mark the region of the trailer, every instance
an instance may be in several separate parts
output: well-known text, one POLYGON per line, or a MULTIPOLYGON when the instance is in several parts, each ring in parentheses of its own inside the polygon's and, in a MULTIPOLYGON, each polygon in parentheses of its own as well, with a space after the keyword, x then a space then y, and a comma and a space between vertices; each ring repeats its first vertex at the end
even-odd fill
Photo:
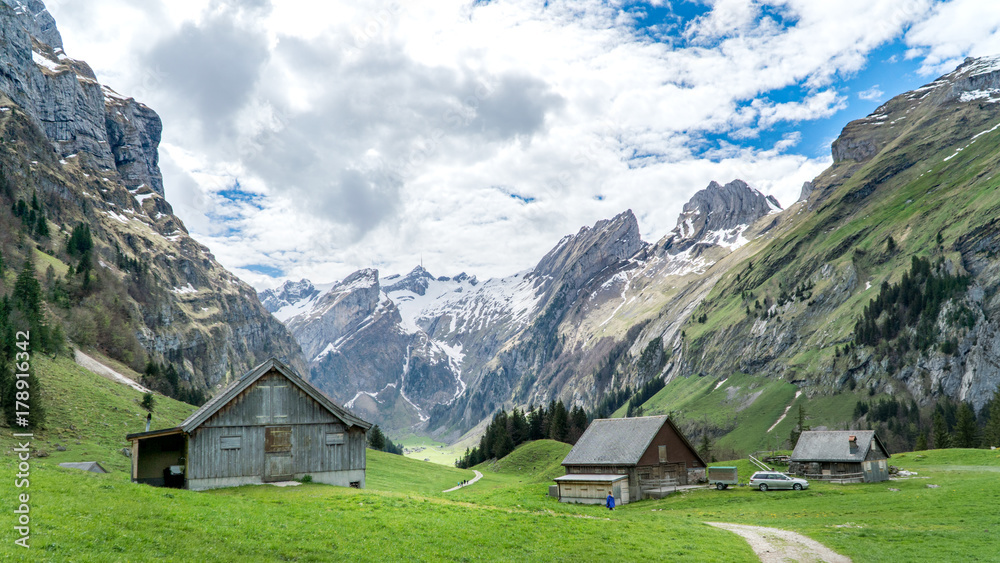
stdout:
POLYGON ((717 490, 722 490, 727 489, 729 485, 738 485, 738 471, 736 466, 716 466, 714 467, 708 467, 706 474, 709 485, 714 484, 717 490))

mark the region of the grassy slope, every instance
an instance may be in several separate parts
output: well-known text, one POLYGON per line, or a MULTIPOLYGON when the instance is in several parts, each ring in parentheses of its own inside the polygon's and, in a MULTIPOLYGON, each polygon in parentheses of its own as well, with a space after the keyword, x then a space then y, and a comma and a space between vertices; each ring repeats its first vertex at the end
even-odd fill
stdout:
MULTIPOLYGON (((452 561, 477 560, 531 560, 546 561, 610 559, 658 560, 664 557, 684 561, 754 561, 749 548, 738 538, 680 517, 647 521, 644 514, 621 511, 609 514, 599 507, 571 507, 546 497, 545 507, 529 508, 503 502, 498 490, 476 484, 464 490, 465 497, 439 492, 457 475, 470 476, 470 472, 369 451, 368 489, 363 491, 320 485, 305 485, 291 488, 245 487, 200 493, 130 484, 122 471, 100 476, 56 467, 44 460, 36 461, 32 473, 32 549, 35 560, 224 561, 254 561, 277 560, 324 561, 329 559, 452 561)), ((508 463, 536 463, 540 472, 528 476, 543 493, 553 468, 565 453, 565 445, 550 443, 525 446, 508 463)), ((525 477, 503 463, 480 483, 496 479, 512 485, 525 477)), ((0 545, 0 557, 18 553, 8 540, 0 545)), ((8 455, 0 470, 13 472, 13 462, 8 455)), ((3 488, 3 501, 9 504, 11 488, 3 488)))
MULTIPOLYGON (((878 485, 842 486, 817 483, 807 493, 697 490, 660 501, 641 501, 610 513, 601 507, 562 504, 546 495, 552 477, 563 473, 559 463, 571 447, 555 441, 538 441, 521 446, 507 458, 478 468, 485 476, 479 483, 449 494, 441 492, 472 472, 377 452, 368 452, 368 489, 363 491, 313 484, 290 488, 246 487, 197 493, 130 484, 123 467, 103 476, 55 467, 55 457, 32 461, 32 555, 34 560, 235 561, 356 559, 361 560, 609 560, 755 561, 749 547, 738 536, 703 525, 702 521, 715 520, 771 525, 803 532, 860 561, 933 559, 955 560, 996 553, 997 541, 982 529, 996 530, 1000 517, 983 509, 1000 501, 1000 482, 990 470, 1000 469, 998 452, 966 450, 897 455, 893 462, 919 472, 918 479, 878 485), (928 483, 941 484, 941 489, 926 489, 928 483)), ((132 409, 138 394, 60 362, 53 366, 38 364, 50 375, 52 431, 69 422, 89 441, 87 447, 113 452, 124 431, 117 428, 139 423, 139 412, 132 409), (78 390, 79 403, 61 395, 64 384, 78 390)), ((13 454, 6 448, 0 473, 14 474, 13 454)), ((23 555, 7 541, 0 545, 0 557, 23 555)), ((14 488, 0 488, 0 502, 11 505, 14 488)), ((741 460, 741 479, 749 478, 750 468, 741 460)))
MULTIPOLYGON (((130 460, 119 452, 130 444, 125 439, 125 434, 144 431, 146 412, 139 405, 142 393, 102 377, 77 366, 72 360, 65 358, 52 359, 43 355, 33 355, 32 365, 41 382, 44 403, 47 411, 47 421, 43 429, 35 433, 34 447, 51 455, 46 460, 56 463, 68 461, 98 461, 109 470, 126 471, 130 466, 130 460), (68 448, 65 452, 56 451, 57 444, 68 448)), ((153 428, 165 428, 174 426, 194 411, 194 407, 157 394, 153 417, 153 428)), ((0 444, 11 444, 8 432, 4 432, 0 444)))
MULTIPOLYGON (((801 338, 773 362, 785 365, 788 375, 816 386, 806 392, 814 398, 804 403, 815 425, 837 427, 849 421, 858 396, 835 386, 850 362, 846 357, 834 363, 835 349, 850 340, 859 311, 875 296, 882 281, 897 282, 914 255, 962 262, 953 245, 961 236, 995 219, 1000 208, 1000 192, 995 171, 1000 162, 1000 130, 984 134, 969 145, 970 136, 993 126, 997 119, 968 104, 943 110, 939 119, 922 122, 918 115, 929 115, 930 109, 919 109, 899 123, 895 138, 879 156, 859 166, 851 162, 835 164, 815 181, 819 190, 831 194, 784 236, 774 239, 753 260, 752 270, 746 261, 727 273, 692 317, 707 313, 707 323, 689 322, 684 326, 693 357, 709 359, 707 364, 722 365, 742 348, 730 343, 752 340, 747 333, 755 318, 748 318, 744 309, 755 301, 779 296, 779 282, 790 288, 809 279, 815 283, 812 293, 818 297, 833 284, 833 279, 814 274, 827 263, 837 275, 855 269, 858 283, 845 301, 832 310, 813 316, 806 302, 796 301, 779 312, 783 319, 805 321, 797 330, 801 338), (876 191, 862 200, 845 197, 874 179, 878 178, 876 191), (886 168, 900 161, 912 164, 892 175, 883 178, 886 168), (886 240, 891 236, 897 244, 896 252, 886 251, 886 240), (743 291, 752 291, 755 297, 745 302, 740 296, 743 291), (735 271, 743 274, 737 282, 735 271)), ((680 396, 667 399, 661 396, 645 406, 647 414, 685 408, 687 402, 680 396)), ((761 433, 756 430, 748 436, 726 438, 727 442, 742 443, 749 436, 760 440, 761 433)), ((791 419, 787 419, 773 431, 787 437, 791 419)), ((869 386, 878 388, 878 381, 858 381, 859 393, 869 386)), ((685 384, 664 391, 661 395, 685 393, 685 384)), ((714 378, 724 374, 702 367, 714 378)), ((784 325, 770 321, 767 329, 784 325)), ((907 362, 916 361, 913 352, 907 362)), ((765 419, 774 413, 762 413, 765 419)))
MULTIPOLYGON (((153 488, 128 482, 127 459, 117 452, 125 433, 141 429, 140 394, 76 367, 67 360, 35 359, 49 398, 49 424, 35 444, 49 450, 57 441, 68 445, 70 451, 31 461, 30 488, 0 487, 0 503, 12 507, 15 493, 31 494, 32 561, 128 561, 411 560, 601 560, 756 561, 748 546, 735 535, 701 524, 713 520, 769 525, 802 532, 859 561, 940 560, 990 560, 1000 547, 995 534, 1000 518, 992 508, 1000 499, 1000 455, 997 451, 949 450, 894 455, 893 463, 918 472, 917 478, 882 484, 845 486, 816 483, 805 493, 777 492, 764 494, 741 487, 730 491, 697 490, 660 501, 637 502, 610 513, 601 507, 561 504, 545 494, 570 446, 546 440, 523 445, 505 459, 477 468, 485 475, 480 482, 450 494, 441 492, 473 473, 369 450, 367 491, 317 485, 293 487, 244 487, 199 493, 153 488), (98 459, 113 471, 101 476, 57 467, 60 460, 98 459)), ((176 425, 192 408, 161 397, 157 415, 163 426, 176 425)), ((0 474, 16 474, 9 433, 4 431, 0 474)), ((13 545, 10 527, 0 547, 1 559, 27 555, 13 545)), ((740 478, 745 481, 753 470, 740 459, 740 478)), ((732 379, 731 384, 749 385, 749 380, 732 379)))

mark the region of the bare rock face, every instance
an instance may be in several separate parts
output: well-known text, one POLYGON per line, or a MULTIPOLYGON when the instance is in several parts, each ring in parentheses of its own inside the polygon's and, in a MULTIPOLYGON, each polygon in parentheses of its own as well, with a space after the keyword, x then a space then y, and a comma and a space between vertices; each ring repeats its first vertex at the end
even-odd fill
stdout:
POLYGON ((365 269, 353 273, 321 296, 308 315, 295 317, 289 321, 288 326, 295 336, 307 358, 314 358, 322 352, 324 348, 348 334, 359 330, 362 323, 375 312, 379 304, 380 289, 377 270, 365 269))
POLYGON ((803 183, 801 188, 800 195, 797 201, 806 201, 814 191, 814 185, 811 181, 807 181, 803 183))
POLYGON ((115 166, 124 184, 130 189, 137 189, 144 184, 160 195, 164 194, 163 181, 158 165, 158 146, 162 132, 162 123, 159 117, 153 110, 131 98, 125 98, 104 86, 105 118, 105 127, 115 166))
POLYGON ((596 274, 615 264, 628 259, 648 245, 641 239, 637 219, 630 209, 610 219, 599 221, 592 227, 584 227, 575 235, 564 237, 557 246, 543 257, 533 270, 533 274, 542 278, 552 278, 554 286, 559 285, 571 290, 579 289, 596 274))
POLYGON ((705 189, 695 193, 682 209, 675 228, 666 242, 662 245, 672 254, 684 252, 694 247, 716 246, 739 247, 747 241, 741 236, 747 228, 759 219, 772 212, 782 210, 775 197, 764 195, 737 178, 723 186, 713 180, 705 189))
POLYGON ((416 266, 410 273, 403 277, 395 276, 388 277, 385 281, 392 282, 385 286, 385 292, 390 292, 404 290, 408 290, 420 296, 424 296, 430 282, 435 278, 421 266, 416 266))
POLYGON ((85 62, 72 59, 65 54, 55 22, 39 0, 5 0, 0 6, 0 65, 5 71, 0 74, 0 91, 27 112, 45 134, 59 155, 64 158, 74 155, 87 165, 117 174, 130 190, 145 184, 162 196, 163 184, 158 165, 158 149, 163 125, 154 111, 133 99, 120 96, 99 84, 91 68, 85 62))
POLYGON ((2 0, 9 6, 21 17, 21 21, 31 36, 36 37, 40 41, 54 48, 63 48, 62 41, 54 19, 40 0, 2 0))

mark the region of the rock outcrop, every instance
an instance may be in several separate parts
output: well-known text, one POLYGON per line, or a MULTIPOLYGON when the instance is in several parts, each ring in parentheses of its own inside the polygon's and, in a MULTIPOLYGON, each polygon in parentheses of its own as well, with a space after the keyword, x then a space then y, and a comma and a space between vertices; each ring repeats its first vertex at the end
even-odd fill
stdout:
POLYGON ((133 99, 120 96, 99 84, 91 68, 85 62, 72 59, 65 53, 54 21, 40 1, 5 0, 0 9, 0 90, 31 117, 45 134, 58 154, 64 158, 75 155, 86 165, 117 175, 130 190, 145 184, 162 196, 163 186, 158 164, 158 146, 163 125, 155 112, 133 99))

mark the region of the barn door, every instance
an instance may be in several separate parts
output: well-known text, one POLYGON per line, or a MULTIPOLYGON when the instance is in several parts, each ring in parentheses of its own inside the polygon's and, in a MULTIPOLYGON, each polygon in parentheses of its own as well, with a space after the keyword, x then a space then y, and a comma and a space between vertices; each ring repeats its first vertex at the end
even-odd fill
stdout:
POLYGON ((292 426, 270 426, 265 428, 265 465, 262 481, 267 482, 290 480, 294 477, 292 450, 292 426))

